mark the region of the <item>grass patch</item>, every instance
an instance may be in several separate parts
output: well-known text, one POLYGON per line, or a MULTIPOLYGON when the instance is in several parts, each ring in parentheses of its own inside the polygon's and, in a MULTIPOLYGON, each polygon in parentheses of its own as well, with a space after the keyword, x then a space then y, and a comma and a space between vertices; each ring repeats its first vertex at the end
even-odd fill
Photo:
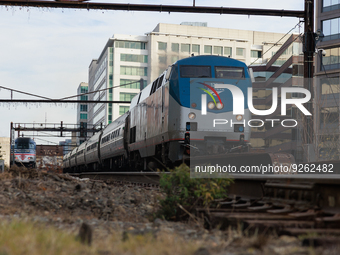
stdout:
POLYGON ((209 207, 216 206, 215 200, 225 198, 227 197, 227 188, 233 180, 226 178, 190 178, 190 169, 187 165, 183 164, 173 170, 169 171, 173 174, 162 174, 160 180, 160 188, 166 195, 165 199, 160 200, 161 208, 157 216, 168 220, 178 218, 178 214, 179 208, 187 207, 189 211, 196 206, 200 206, 209 207))
POLYGON ((10 222, 3 221, 0 226, 0 254, 5 255, 9 254, 13 255, 20 254, 52 254, 50 255, 59 254, 79 254, 84 249, 80 243, 76 242, 74 236, 51 227, 42 226, 28 222, 14 220, 10 222))
POLYGON ((56 229, 55 227, 42 224, 33 223, 29 221, 11 220, 13 221, 2 221, 0 224, 0 255, 17 255, 22 254, 47 255, 56 255, 63 254, 67 255, 100 254, 110 255, 113 254, 143 254, 147 255, 160 254, 193 254, 200 246, 195 242, 188 242, 173 234, 161 232, 156 235, 147 234, 141 235, 128 234, 128 238, 124 241, 122 239, 122 232, 113 230, 110 234, 102 233, 98 233, 99 229, 94 232, 94 239, 91 246, 84 245, 76 240, 76 235, 65 230, 56 229))

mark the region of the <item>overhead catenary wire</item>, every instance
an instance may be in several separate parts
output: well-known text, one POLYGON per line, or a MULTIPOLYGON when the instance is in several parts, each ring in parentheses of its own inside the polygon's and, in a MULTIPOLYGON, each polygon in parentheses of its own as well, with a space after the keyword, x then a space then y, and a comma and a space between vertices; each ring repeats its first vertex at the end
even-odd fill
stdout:
POLYGON ((19 93, 27 95, 36 97, 48 100, 53 100, 50 98, 46 98, 48 97, 41 96, 34 94, 22 91, 9 88, 8 87, 0 86, 0 89, 4 89, 19 93))
MULTIPOLYGON (((10 99, 6 100, 4 99, 0 99, 0 104, 1 102, 12 103, 130 103, 130 101, 118 101, 104 100, 106 101, 100 100, 68 100, 66 99, 78 97, 107 90, 125 86, 136 83, 140 83, 140 79, 139 81, 135 81, 130 83, 119 85, 111 87, 93 91, 72 96, 59 99, 53 99, 36 95, 17 90, 13 90, 14 91, 20 93, 27 94, 33 96, 42 98, 47 100, 34 100, 14 99, 10 99)), ((12 89, 0 86, 0 88, 5 88, 9 90, 12 90, 12 89)))
MULTIPOLYGON (((267 51, 262 54, 262 57, 267 53, 274 47, 278 45, 281 40, 283 39, 301 23, 303 22, 301 21, 300 21, 291 29, 283 36, 275 43, 268 49, 267 50, 267 51)), ((259 58, 259 57, 253 61, 249 66, 253 65, 259 58)), ((296 39, 293 41, 294 42, 296 39)))
POLYGON ((136 83, 140 83, 140 80, 132 82, 126 84, 118 85, 115 86, 102 89, 89 92, 85 93, 79 94, 72 96, 67 97, 59 99, 59 100, 63 100, 72 98, 81 96, 90 94, 97 93, 102 91, 106 91, 107 90, 116 88, 125 86, 130 85, 136 83))

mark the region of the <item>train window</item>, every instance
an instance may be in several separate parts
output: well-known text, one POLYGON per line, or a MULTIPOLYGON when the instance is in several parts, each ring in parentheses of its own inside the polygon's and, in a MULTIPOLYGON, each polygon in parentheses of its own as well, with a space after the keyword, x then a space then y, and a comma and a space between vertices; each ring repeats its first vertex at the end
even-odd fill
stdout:
POLYGON ((17 141, 19 142, 15 143, 15 148, 18 149, 29 149, 29 144, 26 142, 17 141))
POLYGON ((161 88, 161 85, 163 81, 164 75, 162 75, 159 79, 157 86, 157 90, 160 86, 161 88))
POLYGON ((183 78, 202 78, 204 77, 211 78, 211 67, 209 66, 180 66, 180 77, 183 78))
POLYGON ((139 98, 138 96, 137 105, 139 103, 140 99, 142 93, 139 93, 139 98))
POLYGON ((218 67, 215 67, 215 77, 217 78, 236 79, 244 79, 245 77, 244 68, 242 67, 231 67, 222 66, 218 67))
POLYGON ((136 140, 136 125, 134 128, 133 126, 130 130, 130 143, 134 143, 136 140))
POLYGON ((156 90, 159 79, 158 77, 154 82, 153 81, 152 88, 150 94, 150 95, 154 93, 156 90))

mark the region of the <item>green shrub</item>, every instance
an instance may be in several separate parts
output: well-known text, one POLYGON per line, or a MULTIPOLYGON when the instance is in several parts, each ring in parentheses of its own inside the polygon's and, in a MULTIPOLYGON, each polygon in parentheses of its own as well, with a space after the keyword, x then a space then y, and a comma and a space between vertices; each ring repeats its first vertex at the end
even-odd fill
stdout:
POLYGON ((214 205, 214 200, 228 197, 227 196, 227 188, 233 180, 224 178, 219 179, 199 178, 190 178, 190 169, 187 165, 183 164, 173 170, 169 170, 170 174, 167 173, 161 174, 160 181, 160 188, 166 195, 165 199, 160 201, 161 207, 158 216, 168 219, 172 219, 177 215, 179 205, 191 209, 195 206, 202 206, 209 207, 214 205))

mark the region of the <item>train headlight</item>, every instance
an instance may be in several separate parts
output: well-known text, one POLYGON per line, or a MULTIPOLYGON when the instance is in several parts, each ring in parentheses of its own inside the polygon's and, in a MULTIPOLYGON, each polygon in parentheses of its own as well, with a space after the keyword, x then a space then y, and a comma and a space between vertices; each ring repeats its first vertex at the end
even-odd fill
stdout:
POLYGON ((213 102, 209 102, 208 105, 209 110, 210 109, 214 109, 215 105, 215 103, 213 102))
POLYGON ((192 108, 196 108, 197 106, 197 104, 196 103, 192 103, 191 106, 192 108))
POLYGON ((191 111, 188 115, 188 118, 192 120, 196 118, 196 114, 192 112, 191 111))
POLYGON ((237 121, 241 121, 243 119, 243 115, 237 115, 236 118, 237 121))
POLYGON ((218 102, 216 105, 216 108, 220 110, 224 107, 223 103, 218 102))

